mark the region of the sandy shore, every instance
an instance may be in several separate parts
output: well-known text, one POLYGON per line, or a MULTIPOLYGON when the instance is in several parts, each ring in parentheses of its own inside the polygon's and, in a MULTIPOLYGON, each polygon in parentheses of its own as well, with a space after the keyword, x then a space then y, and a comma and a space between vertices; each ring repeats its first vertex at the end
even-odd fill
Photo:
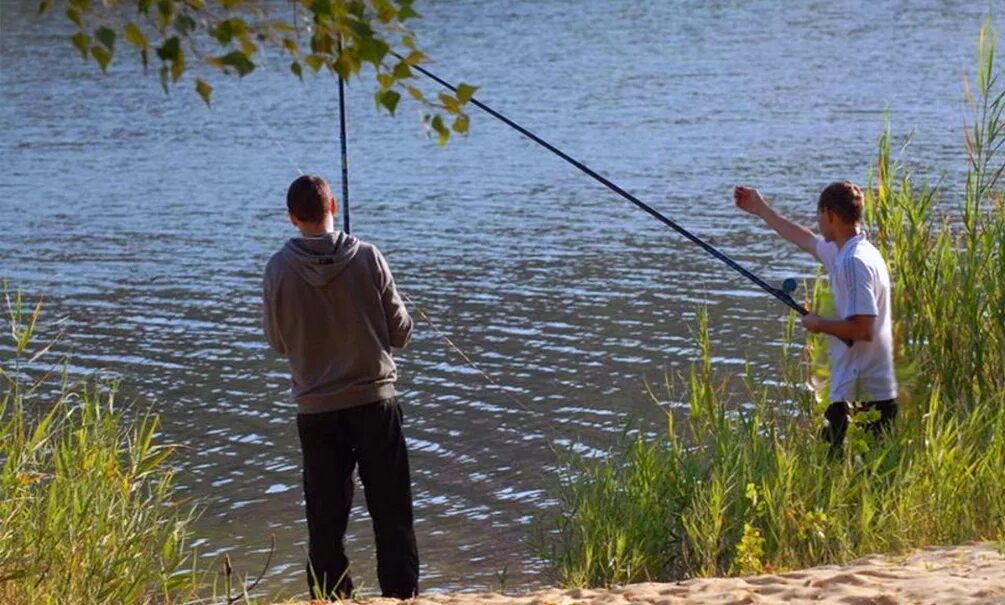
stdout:
MULTIPOLYGON (((424 595, 404 603, 411 605, 638 605, 681 605, 803 604, 858 605, 1005 605, 1005 555, 988 544, 967 546, 926 548, 904 556, 870 556, 842 566, 830 565, 786 573, 739 578, 708 578, 669 583, 642 583, 606 590, 573 590, 547 589, 519 595, 502 595, 494 593, 458 593, 442 595, 424 595)), ((387 599, 370 598, 344 602, 372 605, 390 605, 404 602, 387 599)))

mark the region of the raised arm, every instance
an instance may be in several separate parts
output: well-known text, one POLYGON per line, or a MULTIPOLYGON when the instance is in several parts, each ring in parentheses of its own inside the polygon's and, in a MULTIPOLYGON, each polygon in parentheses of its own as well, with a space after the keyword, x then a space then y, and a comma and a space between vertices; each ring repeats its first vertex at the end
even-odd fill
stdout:
POLYGON ((788 241, 817 258, 817 236, 807 228, 792 221, 775 211, 767 202, 756 189, 739 186, 734 189, 734 199, 737 207, 760 218, 784 239, 788 241))

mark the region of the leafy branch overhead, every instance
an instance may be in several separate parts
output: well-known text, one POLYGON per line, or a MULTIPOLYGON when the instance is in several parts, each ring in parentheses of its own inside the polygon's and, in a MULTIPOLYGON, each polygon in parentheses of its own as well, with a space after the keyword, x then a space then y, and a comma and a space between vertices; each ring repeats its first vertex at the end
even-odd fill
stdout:
POLYGON ((85 60, 93 60, 104 73, 123 46, 132 50, 146 72, 152 61, 159 65, 160 82, 166 93, 189 73, 196 91, 208 106, 214 90, 208 79, 213 73, 243 77, 254 71, 263 61, 264 55, 274 52, 289 61, 289 72, 302 81, 307 70, 317 73, 323 70, 348 80, 372 70, 377 86, 374 98, 377 105, 393 115, 405 93, 424 108, 424 122, 443 145, 452 132, 466 134, 471 120, 464 109, 477 88, 461 83, 456 94, 441 92, 432 99, 416 86, 412 68, 428 60, 405 23, 420 16, 413 7, 414 0, 289 0, 282 2, 263 0, 40 0, 39 15, 62 13, 77 28, 71 42, 85 60))

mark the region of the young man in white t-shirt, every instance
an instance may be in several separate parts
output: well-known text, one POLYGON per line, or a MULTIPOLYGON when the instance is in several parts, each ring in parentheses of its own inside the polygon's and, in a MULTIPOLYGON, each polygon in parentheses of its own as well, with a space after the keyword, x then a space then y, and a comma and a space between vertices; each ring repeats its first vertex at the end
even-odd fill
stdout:
POLYGON ((823 265, 830 278, 838 318, 824 319, 811 312, 801 319, 804 326, 809 332, 830 334, 831 366, 830 405, 825 414, 828 424, 823 433, 835 453, 840 451, 847 429, 849 412, 877 409, 880 413, 880 419, 865 426, 875 434, 887 430, 897 414, 897 387, 894 370, 891 319, 891 285, 887 267, 879 251, 857 230, 863 214, 864 199, 861 189, 849 181, 831 183, 821 193, 816 207, 820 236, 784 217, 772 209, 756 189, 737 186, 734 192, 736 206, 761 218, 782 237, 817 258, 823 265))

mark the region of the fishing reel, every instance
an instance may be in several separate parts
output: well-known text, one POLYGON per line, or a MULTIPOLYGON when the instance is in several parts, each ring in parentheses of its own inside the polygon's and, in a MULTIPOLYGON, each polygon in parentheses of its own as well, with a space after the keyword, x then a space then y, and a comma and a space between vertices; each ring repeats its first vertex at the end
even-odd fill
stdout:
POLYGON ((787 278, 782 282, 781 289, 783 293, 791 298, 793 293, 798 289, 798 281, 794 278, 787 278))

